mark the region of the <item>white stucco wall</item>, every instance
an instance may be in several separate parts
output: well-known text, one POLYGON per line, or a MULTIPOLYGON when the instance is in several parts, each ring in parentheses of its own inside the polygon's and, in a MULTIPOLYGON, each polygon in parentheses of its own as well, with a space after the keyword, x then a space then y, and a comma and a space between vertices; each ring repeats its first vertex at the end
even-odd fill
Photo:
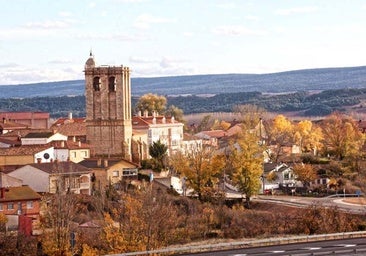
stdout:
POLYGON ((27 185, 31 188, 37 192, 49 192, 49 174, 43 171, 33 167, 29 165, 25 165, 25 166, 19 168, 13 171, 8 174, 9 176, 17 178, 23 180, 23 185, 27 185))

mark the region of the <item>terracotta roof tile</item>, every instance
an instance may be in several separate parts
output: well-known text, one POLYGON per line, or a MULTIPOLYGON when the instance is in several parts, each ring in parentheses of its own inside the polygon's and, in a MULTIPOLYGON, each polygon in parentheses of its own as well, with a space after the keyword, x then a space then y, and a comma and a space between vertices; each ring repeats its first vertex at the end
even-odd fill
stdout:
POLYGON ((61 148, 70 149, 89 149, 93 147, 89 144, 81 142, 75 142, 71 140, 66 140, 68 141, 55 141, 48 143, 51 145, 56 149, 63 149, 61 148))
POLYGON ((14 146, 19 146, 21 145, 21 141, 19 140, 17 139, 19 138, 6 138, 0 137, 0 143, 9 144, 7 145, 14 146))
POLYGON ((5 134, 1 135, 1 137, 16 137, 20 136, 21 137, 25 137, 27 134, 32 133, 44 133, 51 132, 51 130, 47 129, 22 129, 20 130, 15 130, 11 132, 9 132, 5 134))
POLYGON ((3 188, 4 190, 4 197, 2 198, 0 198, 0 202, 18 201, 27 200, 40 200, 41 198, 40 194, 39 194, 29 187, 27 186, 23 186, 19 187, 13 187, 3 188))
POLYGON ((88 168, 92 168, 94 169, 101 168, 103 169, 108 168, 122 161, 129 163, 137 167, 139 166, 131 162, 124 159, 118 158, 109 158, 105 160, 108 160, 108 165, 106 168, 104 165, 104 159, 90 158, 89 159, 85 159, 82 161, 77 164, 79 164, 84 166, 88 168))
POLYGON ((51 126, 52 127, 73 123, 85 123, 85 118, 71 118, 73 119, 67 118, 60 118, 56 120, 51 126))
POLYGON ((50 114, 46 112, 0 112, 0 119, 6 118, 7 119, 22 119, 43 118, 48 119, 50 116, 50 114))
POLYGON ((0 156, 9 156, 30 155, 34 155, 34 154, 47 149, 50 148, 50 145, 46 145, 23 145, 16 147, 4 148, 0 148, 0 156))
MULTIPOLYGON (((132 125, 135 126, 144 126, 153 125, 153 121, 154 117, 152 116, 145 117, 143 116, 134 116, 132 120, 132 125)), ((174 119, 170 117, 158 116, 156 116, 155 119, 155 124, 161 124, 159 125, 168 124, 180 124, 184 125, 182 123, 175 120, 176 121, 173 121, 174 119), (165 122, 164 120, 165 118, 165 122)))
POLYGON ((64 135, 69 136, 86 136, 86 123, 84 122, 75 122, 73 123, 67 123, 59 125, 54 125, 50 128, 64 135))
POLYGON ((15 122, 7 120, 8 121, 1 120, 0 123, 0 127, 4 128, 2 129, 7 129, 7 130, 11 129, 15 130, 13 129, 26 129, 29 127, 26 125, 15 122))
POLYGON ((76 163, 70 161, 64 162, 55 162, 57 161, 50 163, 40 163, 28 164, 31 166, 38 169, 48 173, 50 174, 57 173, 89 173, 90 169, 86 167, 76 163))

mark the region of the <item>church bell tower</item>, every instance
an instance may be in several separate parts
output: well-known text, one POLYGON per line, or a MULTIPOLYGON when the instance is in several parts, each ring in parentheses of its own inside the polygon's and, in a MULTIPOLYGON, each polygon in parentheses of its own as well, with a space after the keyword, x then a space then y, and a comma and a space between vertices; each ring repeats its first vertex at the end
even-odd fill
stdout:
POLYGON ((92 52, 85 64, 85 85, 86 107, 86 129, 87 141, 93 146, 93 155, 104 156, 119 156, 127 160, 131 160, 132 123, 131 118, 132 113, 131 108, 131 92, 130 71, 128 67, 118 66, 96 66, 92 52))

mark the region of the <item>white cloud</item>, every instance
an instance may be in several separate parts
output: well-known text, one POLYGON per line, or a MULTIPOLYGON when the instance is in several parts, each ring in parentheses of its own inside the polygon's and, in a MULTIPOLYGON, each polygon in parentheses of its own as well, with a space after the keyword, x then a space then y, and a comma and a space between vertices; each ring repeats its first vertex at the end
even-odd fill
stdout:
POLYGON ((142 34, 126 34, 117 33, 113 34, 78 34, 75 36, 77 39, 84 40, 94 39, 99 40, 107 40, 126 41, 132 41, 132 42, 136 41, 140 41, 147 40, 148 38, 146 35, 142 34))
POLYGON ((251 21, 259 21, 259 17, 257 16, 252 15, 249 15, 245 16, 245 19, 251 21))
POLYGON ((68 67, 67 69, 51 68, 49 67, 42 69, 38 67, 32 67, 32 68, 17 66, 18 67, 10 68, 6 69, 5 71, 0 73, 0 80, 3 85, 7 84, 9 85, 13 84, 34 83, 42 82, 59 81, 71 80, 82 79, 83 75, 81 71, 79 66, 77 67, 68 67))
POLYGON ((148 0, 114 0, 115 2, 128 3, 136 3, 145 2, 148 0))
POLYGON ((146 29, 151 28, 149 27, 153 24, 170 23, 175 21, 174 20, 160 17, 153 16, 148 14, 143 14, 139 16, 138 16, 135 21, 134 23, 134 27, 140 29, 146 29))
POLYGON ((213 33, 220 35, 232 36, 249 35, 262 36, 266 34, 267 34, 267 32, 263 30, 252 30, 247 28, 243 26, 235 25, 231 26, 219 26, 213 29, 213 33))
POLYGON ((159 60, 150 59, 142 57, 130 56, 129 59, 130 62, 133 63, 154 63, 158 61, 159 60))
POLYGON ((10 29, 0 30, 0 40, 23 39, 29 38, 33 39, 37 37, 47 36, 54 35, 52 36, 58 35, 56 31, 51 29, 25 28, 13 28, 15 29, 10 29))
POLYGON ((192 37, 195 35, 191 32, 184 32, 183 35, 185 37, 192 37))
POLYGON ((64 17, 71 17, 72 15, 72 13, 71 12, 63 11, 61 12, 59 12, 59 16, 64 17))
POLYGON ((19 65, 15 63, 6 63, 4 64, 0 64, 0 69, 13 68, 20 66, 19 65))
POLYGON ((298 7, 283 9, 279 9, 275 11, 275 14, 285 16, 297 14, 308 13, 312 13, 317 11, 318 9, 318 7, 314 6, 306 6, 302 7, 298 7))
POLYGON ((88 5, 89 8, 94 8, 96 5, 96 3, 94 2, 90 2, 88 5))
POLYGON ((235 9, 236 7, 237 6, 233 3, 225 2, 225 3, 223 2, 219 4, 217 4, 217 7, 224 9, 235 9))
POLYGON ((27 28, 42 29, 60 29, 67 28, 69 25, 69 23, 64 21, 56 21, 58 20, 53 21, 47 20, 49 21, 39 22, 29 22, 25 24, 26 29, 27 28))
POLYGON ((54 59, 56 60, 51 60, 46 63, 50 64, 67 64, 72 63, 72 60, 68 59, 54 59))

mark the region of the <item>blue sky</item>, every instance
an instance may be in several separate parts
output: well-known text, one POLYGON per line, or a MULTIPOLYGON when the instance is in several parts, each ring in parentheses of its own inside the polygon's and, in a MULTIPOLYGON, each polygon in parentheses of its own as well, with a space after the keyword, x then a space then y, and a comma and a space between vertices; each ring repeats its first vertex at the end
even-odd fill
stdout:
POLYGON ((1 0, 0 43, 0 85, 12 84, 83 79, 83 68, 91 49, 98 65, 120 65, 129 66, 132 70, 132 77, 148 77, 205 74, 240 73, 265 73, 312 68, 362 66, 366 64, 366 1, 362 0, 202 0, 61 0, 57 1, 41 0, 1 0))

